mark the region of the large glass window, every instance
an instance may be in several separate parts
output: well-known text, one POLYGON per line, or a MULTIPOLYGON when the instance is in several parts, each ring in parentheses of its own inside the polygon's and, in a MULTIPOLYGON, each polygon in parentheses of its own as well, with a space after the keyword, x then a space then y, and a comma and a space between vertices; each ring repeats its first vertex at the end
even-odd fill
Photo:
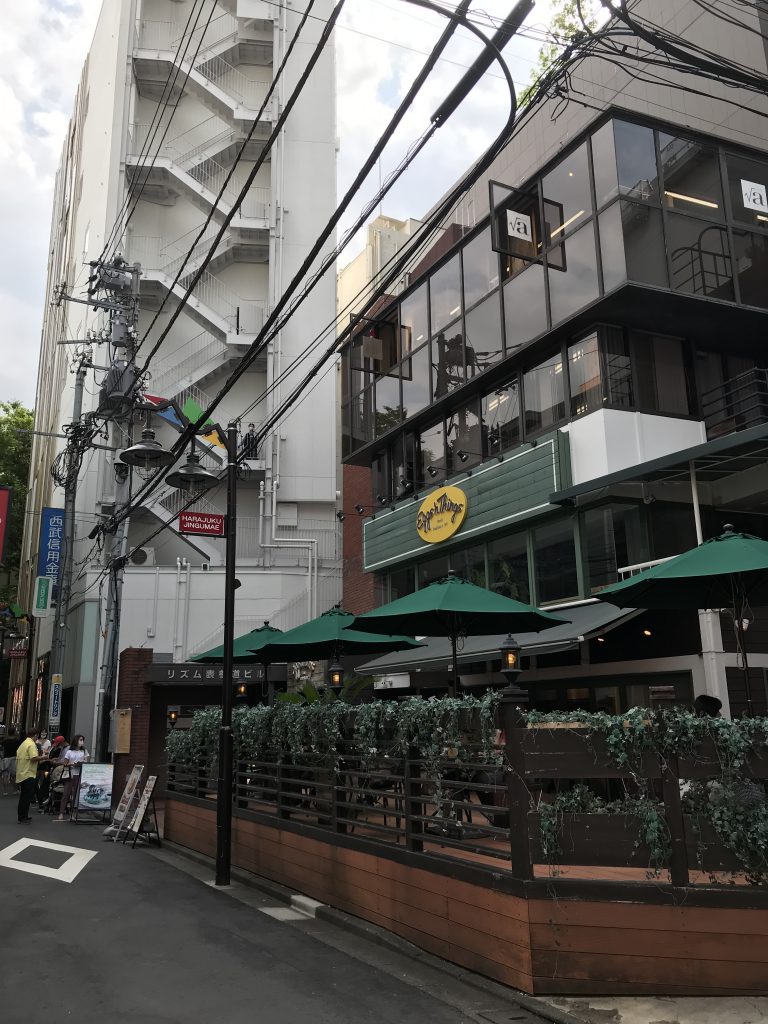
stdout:
POLYGON ((507 451, 520 443, 521 434, 520 415, 520 396, 518 379, 513 381, 484 396, 482 400, 482 419, 486 453, 491 455, 507 451))
POLYGON ((632 338, 634 350, 636 396, 639 410, 676 415, 689 415, 691 411, 689 377, 682 341, 679 339, 633 331, 632 338))
POLYGON ((456 472, 464 468, 470 468, 482 461, 483 449, 478 399, 473 400, 449 416, 446 422, 446 440, 449 472, 456 472))
POLYGON ((499 283, 499 274, 498 253, 491 248, 491 231, 487 228, 466 245, 462 252, 462 258, 465 308, 470 308, 496 288, 499 283))
POLYGON ((419 445, 421 468, 419 487, 446 478, 445 440, 444 425, 441 420, 440 422, 422 432, 419 438, 419 445))
POLYGON ((606 404, 620 408, 633 407, 634 401, 631 362, 628 342, 621 328, 603 327, 600 331, 600 342, 602 354, 603 385, 606 404))
POLYGON ((427 341, 428 335, 427 290, 426 284, 423 284, 401 302, 400 310, 401 346, 404 355, 418 348, 427 341))
POLYGON ((465 318, 466 328, 466 362, 468 378, 482 372, 500 360, 503 354, 500 304, 497 292, 467 313, 465 318))
POLYGON ((593 162, 596 196, 598 207, 617 195, 629 197, 642 202, 659 203, 659 188, 653 130, 648 128, 621 120, 607 122, 592 138, 593 162))
POLYGON ((389 600, 392 601, 398 598, 407 596, 415 591, 416 587, 415 580, 415 574, 413 568, 394 571, 389 574, 389 600))
POLYGON ((436 401, 464 383, 464 341, 459 322, 448 332, 439 331, 431 342, 432 377, 433 397, 436 401))
POLYGON ((523 385, 525 412, 525 427, 527 436, 560 422, 565 416, 565 401, 562 358, 559 352, 539 365, 524 372, 523 385))
POLYGON ((549 265, 550 304, 553 324, 560 321, 596 299, 599 291, 597 266, 593 225, 591 223, 564 242, 555 251, 558 256, 556 265, 549 265))
POLYGON ((628 280, 664 287, 668 286, 664 240, 661 215, 659 210, 638 203, 621 201, 606 209, 599 217, 599 226, 604 288, 606 292, 628 280))
POLYGON ((503 289, 503 296, 506 342, 506 351, 508 355, 542 333, 547 329, 547 314, 545 294, 544 269, 541 265, 536 264, 506 282, 503 289))
POLYGON ((534 532, 534 557, 537 593, 537 603, 541 604, 571 598, 578 596, 578 579, 573 524, 571 520, 554 523, 536 528, 534 532))
POLYGON ((639 564, 650 558, 642 506, 614 504, 603 508, 589 510, 583 514, 581 529, 582 548, 588 592, 593 593, 617 581, 617 569, 639 564))
POLYGON ((723 217, 723 202, 718 161, 716 150, 687 139, 659 132, 659 147, 664 189, 664 200, 668 208, 720 219, 723 217))
POLYGON ((377 379, 375 387, 375 398, 376 406, 374 432, 377 437, 385 433, 400 423, 400 381, 396 370, 394 376, 382 376, 377 379))
POLYGON ((417 568, 418 582, 419 590, 438 580, 442 579, 448 575, 449 569, 449 560, 447 555, 442 555, 421 563, 417 568))
POLYGON ((488 544, 488 568, 489 576, 488 583, 489 589, 504 596, 526 603, 530 603, 530 594, 527 546, 526 534, 521 534, 499 539, 488 544))
POLYGON ((731 210, 734 220, 768 228, 768 164, 732 154, 727 154, 726 161, 731 210))
POLYGON ((352 449, 356 449, 373 439, 373 389, 369 388, 352 399, 349 406, 350 428, 350 435, 352 439, 352 449))
POLYGON ((485 549, 481 544, 456 552, 452 552, 450 556, 451 568, 461 577, 468 580, 476 586, 486 587, 485 549))
POLYGON ((570 417, 577 417, 600 409, 603 405, 603 391, 601 381, 599 345, 596 333, 568 346, 568 363, 570 394, 570 417))
POLYGON ((561 161, 543 180, 544 213, 545 221, 545 238, 548 244, 557 243, 591 214, 592 207, 589 176, 589 168, 586 142, 561 161))
POLYGON ((695 218, 670 215, 668 219, 668 244, 673 288, 688 293, 733 301, 734 294, 729 244, 725 228, 695 218))
POLYGON ((402 374, 402 402, 404 419, 414 415, 429 405, 430 401, 429 346, 423 346, 409 358, 404 360, 401 370, 402 374))
POLYGON ((462 307, 459 257, 458 253, 431 276, 430 283, 431 329, 433 336, 460 316, 462 307))
POLYGON ((734 231, 735 261, 738 278, 741 302, 750 305, 768 308, 768 236, 755 233, 734 231))

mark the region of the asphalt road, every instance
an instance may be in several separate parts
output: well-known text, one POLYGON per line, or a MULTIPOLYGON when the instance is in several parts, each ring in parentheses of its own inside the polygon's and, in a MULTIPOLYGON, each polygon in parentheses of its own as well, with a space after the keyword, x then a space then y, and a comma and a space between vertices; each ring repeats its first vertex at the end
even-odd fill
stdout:
POLYGON ((129 1021, 133 1024, 327 1024, 455 1024, 459 1022, 540 1024, 541 1018, 498 997, 466 985, 403 954, 350 934, 337 924, 296 914, 273 898, 242 885, 225 893, 210 886, 208 868, 167 853, 115 844, 103 838, 99 826, 57 822, 34 811, 31 824, 17 825, 15 797, 0 797, 0 1020, 1 1024, 46 1024, 71 1019, 95 1024, 129 1021), (66 845, 65 851, 30 845, 29 841, 66 845), (42 866, 45 875, 19 870, 19 864, 42 866), (70 883, 52 873, 74 874, 70 883))

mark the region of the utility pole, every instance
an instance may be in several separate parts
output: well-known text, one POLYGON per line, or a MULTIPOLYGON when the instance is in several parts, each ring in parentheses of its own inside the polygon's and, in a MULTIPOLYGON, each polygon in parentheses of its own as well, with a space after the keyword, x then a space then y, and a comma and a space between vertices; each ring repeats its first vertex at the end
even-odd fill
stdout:
POLYGON ((219 742, 217 804, 216 886, 230 885, 232 817, 233 742, 232 731, 234 621, 235 615, 236 527, 238 431, 236 423, 230 422, 227 431, 227 495, 224 630, 224 646, 222 692, 222 710, 219 742))
MULTIPOLYGON (((105 380, 103 401, 112 407, 115 424, 122 427, 130 439, 134 386, 136 377, 135 356, 135 342, 139 311, 140 263, 129 267, 118 254, 111 264, 98 267, 92 283, 111 292, 114 305, 110 306, 111 344, 113 351, 123 353, 121 358, 115 358, 105 380)), ((112 544, 107 553, 108 580, 103 655, 97 692, 95 749, 97 759, 104 760, 107 754, 112 696, 116 690, 121 599, 129 522, 128 517, 122 517, 114 532, 112 544)), ((130 505, 131 474, 129 466, 116 459, 114 465, 116 483, 114 516, 120 516, 130 505)))
MULTIPOLYGON (((61 682, 64 670, 68 617, 71 594, 75 530, 74 516, 78 479, 78 459, 72 459, 67 469, 65 485, 65 501, 62 546, 61 571, 56 612, 56 619, 51 656, 51 682, 61 682)), ((73 403, 72 422, 73 426, 79 424, 82 413, 82 403, 86 372, 91 363, 89 356, 82 354, 75 372, 75 387, 73 403)))

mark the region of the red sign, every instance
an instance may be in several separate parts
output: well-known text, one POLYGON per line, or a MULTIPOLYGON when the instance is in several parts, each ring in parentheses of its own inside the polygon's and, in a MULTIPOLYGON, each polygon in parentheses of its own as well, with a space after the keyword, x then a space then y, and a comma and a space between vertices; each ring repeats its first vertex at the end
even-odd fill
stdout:
POLYGON ((186 511, 179 514, 179 529, 181 533, 187 534, 225 537, 225 516, 221 514, 215 514, 186 511))
POLYGON ((10 524, 9 519, 10 513, 11 491, 9 487, 0 487, 0 562, 2 562, 4 555, 4 551, 7 534, 10 524))

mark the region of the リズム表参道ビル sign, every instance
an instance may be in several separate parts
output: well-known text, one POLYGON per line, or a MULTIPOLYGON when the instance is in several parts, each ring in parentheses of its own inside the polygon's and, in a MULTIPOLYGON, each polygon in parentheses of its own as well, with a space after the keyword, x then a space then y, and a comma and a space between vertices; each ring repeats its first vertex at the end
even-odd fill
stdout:
POLYGON ((179 514, 179 532, 186 534, 201 535, 221 537, 225 537, 225 516, 221 514, 203 513, 186 511, 179 514))

